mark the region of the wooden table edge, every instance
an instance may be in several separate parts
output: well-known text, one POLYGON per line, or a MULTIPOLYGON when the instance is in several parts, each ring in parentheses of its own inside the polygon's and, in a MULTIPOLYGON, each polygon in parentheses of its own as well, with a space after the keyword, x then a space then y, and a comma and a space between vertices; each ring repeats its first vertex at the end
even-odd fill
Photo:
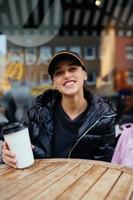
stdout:
MULTIPOLYGON (((108 162, 100 161, 92 160, 78 159, 74 159, 70 158, 72 159, 56 158, 49 158, 45 159, 37 159, 36 158, 35 163, 40 163, 41 161, 45 161, 46 159, 46 162, 59 162, 57 163, 61 162, 72 163, 87 164, 100 166, 108 168, 115 169, 120 171, 125 172, 129 174, 133 175, 133 168, 129 168, 129 167, 123 165, 113 164, 108 162)), ((0 170, 8 168, 7 169, 11 168, 5 164, 0 164, 0 170)))
MULTIPOLYGON (((74 158, 69 159, 59 158, 61 159, 57 158, 49 158, 45 160, 48 162, 59 162, 74 163, 83 163, 95 165, 99 166, 108 167, 113 169, 120 170, 120 171, 128 173, 133 175, 133 168, 130 168, 126 166, 122 165, 115 164, 107 162, 101 161, 82 159, 72 159, 74 158)), ((40 162, 42 159, 39 159, 35 160, 40 162)))

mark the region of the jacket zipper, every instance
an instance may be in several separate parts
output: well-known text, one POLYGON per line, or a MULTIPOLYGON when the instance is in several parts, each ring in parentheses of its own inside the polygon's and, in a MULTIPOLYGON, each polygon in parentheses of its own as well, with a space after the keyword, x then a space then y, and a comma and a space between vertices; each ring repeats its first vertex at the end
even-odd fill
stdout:
POLYGON ((86 134, 86 133, 92 129, 99 121, 100 119, 104 118, 108 118, 116 116, 116 114, 112 114, 114 115, 104 116, 102 116, 93 123, 91 127, 88 128, 78 140, 74 145, 70 151, 68 157, 69 159, 70 157, 72 152, 79 142, 86 134))
POLYGON ((37 110, 38 109, 36 113, 37 113, 37 121, 39 124, 40 118, 41 106, 37 106, 37 110))

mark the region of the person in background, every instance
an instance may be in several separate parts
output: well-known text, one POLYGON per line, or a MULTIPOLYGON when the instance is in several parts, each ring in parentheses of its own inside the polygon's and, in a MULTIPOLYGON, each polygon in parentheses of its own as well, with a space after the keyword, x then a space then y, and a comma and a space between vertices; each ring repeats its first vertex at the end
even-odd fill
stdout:
POLYGON ((17 110, 17 106, 13 96, 12 91, 10 91, 6 92, 3 96, 3 102, 5 102, 5 109, 6 107, 5 111, 5 115, 11 124, 12 123, 17 121, 16 115, 15 115, 17 110))
POLYGON ((131 90, 127 90, 129 91, 124 96, 123 102, 124 102, 123 106, 123 110, 119 120, 119 123, 120 125, 128 123, 133 123, 133 92, 131 90))
MULTIPOLYGON (((45 92, 36 98, 36 104, 32 108, 28 110, 27 114, 24 118, 25 122, 29 129, 31 141, 34 147, 33 150, 35 158, 74 158, 98 160, 110 162, 114 151, 113 145, 115 138, 115 118, 116 114, 106 100, 92 94, 85 85, 85 81, 87 80, 87 72, 83 61, 76 53, 65 51, 63 52, 59 52, 53 56, 48 65, 48 72, 53 82, 54 89, 45 91, 45 92)), ((17 161, 14 154, 10 150, 7 143, 3 142, 3 159, 5 163, 15 168, 17 161)))

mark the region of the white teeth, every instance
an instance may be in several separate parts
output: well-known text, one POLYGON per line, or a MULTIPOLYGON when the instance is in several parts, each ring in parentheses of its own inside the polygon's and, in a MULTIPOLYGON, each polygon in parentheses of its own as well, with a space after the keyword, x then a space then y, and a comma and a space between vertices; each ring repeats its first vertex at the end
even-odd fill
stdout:
POLYGON ((74 81, 68 81, 70 82, 67 82, 63 85, 65 86, 69 86, 73 85, 74 81))

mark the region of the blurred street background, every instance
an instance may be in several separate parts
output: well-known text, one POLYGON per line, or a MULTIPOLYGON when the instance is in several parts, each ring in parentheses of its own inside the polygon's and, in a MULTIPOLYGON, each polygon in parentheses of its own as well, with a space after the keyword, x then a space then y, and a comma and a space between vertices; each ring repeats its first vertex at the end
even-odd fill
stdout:
MULTIPOLYGON (((40 94, 47 89, 52 87, 52 83, 47 73, 47 67, 49 60, 56 52, 64 50, 69 50, 77 53, 83 57, 87 69, 88 77, 87 84, 89 89, 94 93, 110 99, 120 118, 123 111, 125 97, 133 95, 133 0, 0 0, 0 122, 1 128, 4 124, 21 120, 26 109, 30 107, 34 103, 36 96, 40 94)), ((133 110, 133 97, 131 100, 133 110)))

